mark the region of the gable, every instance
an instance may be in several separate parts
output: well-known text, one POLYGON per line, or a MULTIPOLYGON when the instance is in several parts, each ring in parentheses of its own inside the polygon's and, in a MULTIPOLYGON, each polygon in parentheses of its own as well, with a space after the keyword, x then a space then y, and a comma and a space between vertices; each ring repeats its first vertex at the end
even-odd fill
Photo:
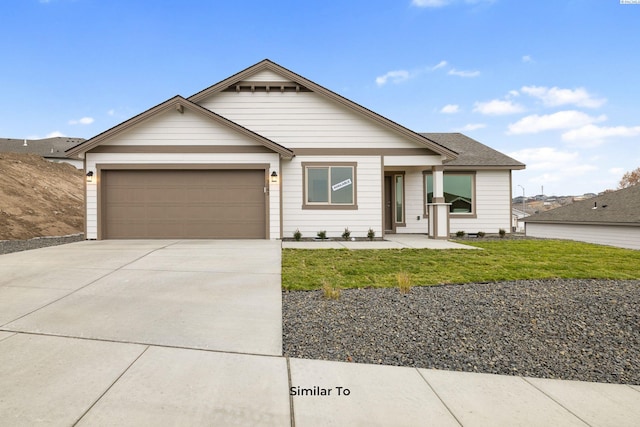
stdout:
POLYGON ((268 60, 264 60, 222 81, 191 96, 190 100, 242 124, 258 133, 269 135, 278 143, 285 144, 302 144, 308 147, 312 144, 338 144, 343 147, 347 144, 353 144, 376 148, 427 149, 426 154, 438 154, 447 159, 457 158, 457 153, 337 94, 287 69, 268 60), (309 135, 294 141, 295 137, 288 136, 293 132, 307 129, 309 135), (256 83, 264 79, 275 79, 274 72, 284 84, 256 83), (346 121, 333 123, 344 127, 331 127, 336 113, 346 121), (308 122, 314 114, 325 120, 308 122), (295 121, 297 113, 301 114, 300 120, 295 121), (276 129, 283 118, 281 129, 276 129), (319 108, 318 112, 314 113, 312 108, 319 108), (264 122, 258 123, 262 114, 264 122), (239 95, 234 99, 231 94, 239 95), (247 117, 254 114, 255 118, 247 117), (272 111, 272 117, 267 116, 272 111), (358 133, 364 130, 364 134, 358 133))
POLYGON ((101 151, 108 150, 110 145, 127 145, 131 146, 148 145, 169 145, 186 147, 190 140, 198 145, 222 145, 226 144, 239 145, 252 141, 266 149, 278 153, 284 158, 290 158, 294 155, 292 151, 227 119, 185 99, 180 96, 176 96, 72 148, 66 151, 69 156, 83 154, 89 151, 101 151), (210 124, 204 122, 209 120, 210 124))

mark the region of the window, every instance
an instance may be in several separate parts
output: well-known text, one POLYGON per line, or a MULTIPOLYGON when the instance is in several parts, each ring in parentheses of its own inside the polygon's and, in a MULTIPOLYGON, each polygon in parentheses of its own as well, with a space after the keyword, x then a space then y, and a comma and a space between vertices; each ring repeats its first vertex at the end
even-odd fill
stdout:
POLYGON ((330 164, 320 163, 303 163, 303 167, 305 179, 303 191, 304 191, 303 209, 356 209, 356 184, 355 175, 356 163, 334 163, 330 164))
MULTIPOLYGON (((450 214, 474 215, 475 211, 474 207, 475 203, 474 197, 475 175, 470 173, 445 173, 443 178, 445 203, 450 203, 450 214)), ((425 183, 427 203, 433 203, 433 185, 432 174, 425 174, 425 183)))
POLYGON ((404 203, 403 205, 404 197, 404 175, 394 175, 395 183, 395 223, 404 223, 404 203))

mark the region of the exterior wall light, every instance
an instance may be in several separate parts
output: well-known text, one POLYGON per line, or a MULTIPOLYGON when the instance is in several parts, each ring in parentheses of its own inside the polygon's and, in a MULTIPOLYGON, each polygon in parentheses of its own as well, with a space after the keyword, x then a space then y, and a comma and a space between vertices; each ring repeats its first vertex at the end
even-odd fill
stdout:
POLYGON ((94 174, 93 171, 89 171, 86 175, 87 183, 91 183, 93 182, 93 178, 94 174))
POLYGON ((271 182, 273 183, 277 183, 278 179, 278 175, 276 171, 274 170, 271 174, 271 182))

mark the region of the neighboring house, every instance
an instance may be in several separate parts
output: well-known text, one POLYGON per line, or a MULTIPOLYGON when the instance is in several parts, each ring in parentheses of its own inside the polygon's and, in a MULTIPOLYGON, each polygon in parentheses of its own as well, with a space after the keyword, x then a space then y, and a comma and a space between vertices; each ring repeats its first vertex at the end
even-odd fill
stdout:
POLYGON ((567 239, 634 249, 640 249, 640 184, 629 188, 603 194, 587 200, 579 201, 525 218, 527 236, 549 238, 567 239))
POLYGON ((523 232, 525 229, 524 219, 530 215, 521 209, 512 208, 512 226, 514 231, 519 232, 523 232))
POLYGON ((176 96, 68 150, 69 156, 82 155, 87 173, 86 208, 86 237, 92 239, 137 238, 288 238, 300 229, 304 237, 314 237, 323 229, 331 237, 339 237, 347 227, 353 237, 365 237, 371 228, 379 238, 386 233, 428 233, 431 238, 446 239, 453 230, 496 232, 501 228, 511 229, 511 169, 523 169, 524 165, 461 134, 418 134, 268 60, 264 60, 190 97, 176 96))
POLYGON ((83 160, 78 157, 67 157, 65 151, 75 146, 85 140, 81 138, 53 137, 50 138, 34 140, 20 139, 0 138, 0 152, 23 153, 35 154, 43 157, 47 160, 54 162, 63 162, 71 164, 81 170, 84 166, 83 160))

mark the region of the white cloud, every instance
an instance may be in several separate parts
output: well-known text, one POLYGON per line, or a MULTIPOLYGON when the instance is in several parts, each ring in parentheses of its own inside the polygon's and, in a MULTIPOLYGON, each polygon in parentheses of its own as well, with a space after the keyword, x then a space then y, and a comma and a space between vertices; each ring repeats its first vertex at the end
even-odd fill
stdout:
POLYGON ((463 71, 457 70, 454 68, 450 70, 449 70, 448 74, 451 75, 467 78, 471 78, 476 77, 480 75, 480 71, 463 71))
POLYGON ((582 160, 578 152, 564 151, 551 147, 539 147, 535 148, 527 148, 509 153, 508 155, 526 164, 528 171, 539 172, 529 179, 529 182, 540 184, 563 181, 592 172, 598 169, 596 166, 582 160))
POLYGON ((94 119, 91 117, 83 117, 83 118, 76 120, 70 120, 68 123, 71 125, 76 125, 80 124, 82 125, 86 125, 90 124, 94 122, 94 119))
POLYGON ((476 112, 487 115, 503 115, 519 113, 526 111, 524 107, 509 100, 503 100, 495 99, 490 101, 484 102, 475 102, 473 111, 476 112))
POLYGON ((584 126, 591 123, 603 121, 608 118, 604 115, 596 117, 590 116, 582 112, 573 110, 569 110, 541 116, 536 114, 525 117, 514 123, 509 124, 507 134, 517 134, 538 133, 544 131, 550 130, 569 129, 584 126))
MULTIPOLYGON (((459 0, 412 0, 412 5, 417 7, 428 8, 436 8, 445 6, 461 1, 459 0)), ((485 3, 490 4, 495 2, 497 0, 464 0, 464 3, 473 5, 478 4, 485 3)))
POLYGON ((620 176, 624 174, 625 173, 625 169, 620 167, 609 168, 609 173, 613 175, 620 176))
POLYGON ((447 5, 451 3, 451 0, 412 0, 412 5, 419 7, 441 7, 447 5))
POLYGON ((46 135, 46 138, 61 137, 65 137, 66 135, 59 131, 54 131, 46 135))
POLYGON ((526 55, 522 56, 522 62, 525 63, 530 63, 534 62, 531 56, 529 55, 526 55))
POLYGON ((442 60, 436 65, 430 68, 431 71, 434 71, 440 68, 442 68, 448 65, 448 63, 446 60, 442 60))
POLYGON ((388 72, 382 76, 376 77, 376 83, 378 86, 382 86, 386 84, 389 79, 394 83, 400 83, 405 81, 412 77, 409 71, 403 70, 396 70, 388 72))
POLYGON ((486 128, 486 124, 478 123, 470 123, 472 124, 468 124, 463 127, 459 129, 456 130, 460 132, 461 132, 477 130, 478 129, 486 128))
POLYGON ((459 105, 455 104, 447 104, 449 105, 445 105, 440 111, 441 113, 450 114, 454 114, 460 112, 460 110, 459 105))
POLYGON ((591 147, 603 144, 607 138, 616 137, 631 137, 640 136, 640 126, 629 127, 625 126, 607 127, 602 127, 591 124, 585 124, 584 126, 570 130, 562 134, 562 140, 573 143, 578 143, 582 146, 591 146, 591 147))
POLYGON ((563 89, 556 87, 549 88, 542 86, 523 86, 521 91, 533 97, 541 100, 544 105, 552 107, 571 104, 581 107, 593 108, 597 108, 603 105, 607 99, 596 99, 593 95, 589 94, 587 90, 583 88, 571 89, 563 89))

